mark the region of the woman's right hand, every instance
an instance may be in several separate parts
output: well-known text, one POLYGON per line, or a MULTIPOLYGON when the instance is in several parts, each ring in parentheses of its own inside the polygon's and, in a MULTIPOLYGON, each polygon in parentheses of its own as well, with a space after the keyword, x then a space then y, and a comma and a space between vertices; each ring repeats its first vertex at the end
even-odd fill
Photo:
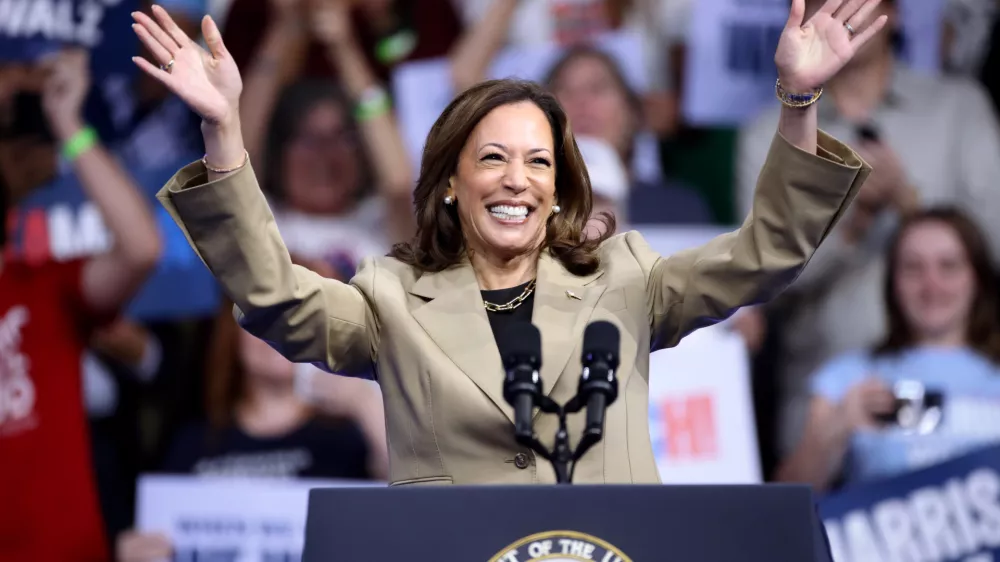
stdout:
POLYGON ((840 404, 841 412, 847 425, 852 432, 862 429, 872 429, 884 425, 878 421, 877 416, 891 413, 895 406, 895 397, 891 389, 878 379, 869 378, 850 387, 840 404))
POLYGON ((188 37, 177 25, 162 7, 154 5, 152 11, 155 20, 141 12, 133 12, 133 30, 157 60, 157 66, 140 57, 133 57, 133 61, 145 72, 162 83, 180 98, 208 124, 219 127, 234 128, 238 127, 239 103, 242 87, 242 81, 237 65, 223 43, 221 33, 210 16, 205 16, 202 22, 202 32, 210 51, 204 49, 188 37))

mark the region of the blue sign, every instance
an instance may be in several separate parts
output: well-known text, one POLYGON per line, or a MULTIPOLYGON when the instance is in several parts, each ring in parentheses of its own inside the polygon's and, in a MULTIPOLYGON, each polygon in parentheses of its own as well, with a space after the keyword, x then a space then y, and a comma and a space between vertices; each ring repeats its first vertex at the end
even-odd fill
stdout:
POLYGON ((819 510, 826 527, 835 562, 990 562, 1000 559, 1000 445, 892 479, 855 486, 821 500, 819 510))

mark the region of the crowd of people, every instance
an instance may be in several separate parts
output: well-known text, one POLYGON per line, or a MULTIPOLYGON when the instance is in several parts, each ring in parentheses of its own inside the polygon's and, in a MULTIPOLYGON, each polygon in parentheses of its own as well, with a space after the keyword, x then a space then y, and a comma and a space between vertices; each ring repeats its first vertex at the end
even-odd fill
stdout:
MULTIPOLYGON (((0 61, 0 281, 0 558, 49 532, 35 499, 61 493, 61 539, 26 559, 149 562, 170 553, 170 538, 133 531, 136 479, 143 473, 290 478, 387 480, 389 462, 381 391, 373 380, 331 376, 313 365, 292 363, 236 324, 230 303, 199 264, 180 276, 165 264, 197 261, 152 196, 178 169, 203 157, 199 119, 161 85, 141 72, 118 92, 122 107, 111 132, 97 131, 88 114, 92 64, 86 51, 72 47, 30 64, 0 61), (62 233, 74 250, 59 250, 60 194, 70 193, 79 232, 62 233), (146 311, 130 303, 141 296, 154 304, 146 311), (87 231, 88 219, 104 226, 87 231)), ((741 309, 729 320, 751 352, 761 462, 766 480, 809 483, 822 493, 922 468, 1000 441, 1000 426, 981 423, 1000 412, 1000 300, 996 294, 1000 231, 991 219, 1000 213, 1000 1, 946 0, 939 73, 910 69, 900 50, 905 41, 899 0, 882 0, 891 31, 875 38, 828 84, 819 105, 819 127, 856 149, 875 170, 800 277, 773 303, 741 309), (928 431, 908 431, 893 420, 902 386, 914 382, 943 397, 944 418, 928 431)), ((694 0, 163 0, 160 4, 190 37, 200 36, 202 15, 212 12, 245 81, 239 109, 244 144, 293 261, 327 278, 348 281, 366 256, 382 255, 414 234, 413 191, 418 160, 406 143, 393 87, 394 70, 409 62, 445 59, 455 94, 486 80, 502 51, 557 45, 560 53, 538 80, 564 107, 592 181, 595 217, 587 232, 599 238, 608 226, 595 213, 613 212, 619 232, 641 227, 725 225, 745 217, 778 120, 778 102, 733 131, 728 152, 703 142, 707 132, 684 119, 685 49, 694 0), (639 36, 644 77, 641 91, 620 60, 594 42, 610 32, 639 36), (734 174, 720 199, 713 170, 692 173, 671 155, 680 146, 706 160, 731 157, 734 174)))

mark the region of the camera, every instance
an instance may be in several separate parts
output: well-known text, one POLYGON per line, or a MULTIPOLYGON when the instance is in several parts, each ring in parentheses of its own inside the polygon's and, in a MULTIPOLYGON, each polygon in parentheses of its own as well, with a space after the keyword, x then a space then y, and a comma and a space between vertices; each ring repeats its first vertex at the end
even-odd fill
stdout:
POLYGON ((895 406, 891 412, 876 417, 884 424, 896 426, 907 432, 922 434, 933 433, 939 426, 943 417, 944 395, 942 391, 934 389, 929 389, 921 382, 909 380, 901 380, 894 385, 895 406))

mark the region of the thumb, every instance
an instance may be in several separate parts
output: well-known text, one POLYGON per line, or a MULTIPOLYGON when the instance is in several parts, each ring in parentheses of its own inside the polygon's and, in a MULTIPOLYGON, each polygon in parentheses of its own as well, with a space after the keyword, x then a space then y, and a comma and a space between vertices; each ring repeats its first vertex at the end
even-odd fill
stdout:
POLYGON ((799 28, 802 26, 805 14, 805 0, 792 0, 789 16, 786 26, 787 29, 799 28))
POLYGON ((206 15, 202 21, 202 33, 208 47, 214 58, 222 58, 227 52, 220 30, 210 15, 206 15))

